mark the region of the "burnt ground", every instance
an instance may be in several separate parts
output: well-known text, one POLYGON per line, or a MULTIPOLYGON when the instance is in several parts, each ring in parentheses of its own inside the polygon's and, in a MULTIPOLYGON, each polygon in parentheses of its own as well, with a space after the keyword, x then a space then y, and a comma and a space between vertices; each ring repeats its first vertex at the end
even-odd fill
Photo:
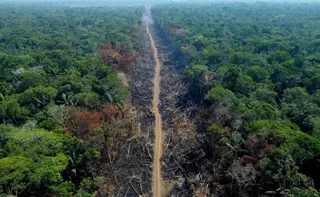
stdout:
POLYGON ((132 99, 132 104, 137 110, 138 115, 140 122, 140 126, 142 133, 147 133, 153 141, 154 135, 154 118, 152 113, 153 87, 154 67, 154 63, 152 51, 150 41, 144 25, 139 35, 139 48, 137 57, 133 66, 132 82, 131 93, 132 99))
MULTIPOLYGON (((218 122, 224 125, 230 125, 234 128, 238 128, 241 123, 240 119, 237 114, 233 114, 227 109, 223 107, 215 107, 205 103, 195 104, 188 95, 188 87, 183 78, 183 74, 186 60, 183 56, 167 38, 161 37, 161 32, 154 28, 159 55, 163 65, 161 75, 161 104, 160 108, 163 121, 163 130, 165 133, 162 161, 162 176, 164 179, 164 186, 166 190, 166 196, 193 196, 197 197, 214 196, 238 196, 242 189, 238 184, 241 179, 237 172, 242 172, 247 171, 234 168, 239 167, 236 154, 232 154, 234 158, 223 158, 227 156, 221 154, 222 149, 215 143, 213 138, 206 136, 205 129, 209 126, 218 122), (232 161, 232 164, 226 161, 232 161)), ((229 155, 231 149, 228 146, 229 155)), ((246 175, 243 177, 251 177, 246 175)), ((228 127, 223 128, 228 130, 228 127)))
MULTIPOLYGON (((101 173, 106 179, 98 195, 102 197, 109 196, 152 196, 152 187, 151 189, 152 177, 153 147, 154 135, 154 120, 151 109, 152 109, 153 89, 154 62, 149 38, 147 34, 145 26, 142 26, 139 35, 139 44, 134 62, 131 77, 131 101, 122 123, 124 127, 129 127, 129 129, 123 131, 124 139, 118 139, 118 147, 114 150, 118 150, 116 158, 112 157, 104 167, 105 171, 101 173)), ((114 152, 110 151, 104 154, 111 154, 114 152)), ((110 149, 108 146, 106 149, 110 149)))
POLYGON ((166 196, 205 196, 209 194, 208 184, 209 180, 213 178, 206 168, 206 150, 209 150, 204 146, 205 136, 197 131, 197 127, 198 109, 194 103, 186 98, 187 90, 187 86, 183 79, 183 73, 185 66, 183 61, 178 62, 174 60, 174 48, 169 41, 161 37, 157 30, 153 29, 156 40, 157 47, 162 64, 161 81, 161 103, 160 108, 163 121, 163 129, 165 133, 164 146, 162 161, 162 175, 164 178, 164 185, 166 192, 166 196))
MULTIPOLYGON (((204 135, 197 131, 197 127, 199 108, 185 97, 187 90, 187 86, 184 82, 183 77, 183 72, 185 65, 174 61, 173 48, 168 41, 160 37, 155 28, 151 28, 154 36, 159 54, 159 58, 162 64, 160 88, 160 110, 163 122, 164 139, 163 144, 163 155, 161 161, 162 176, 164 180, 163 188, 166 196, 205 196, 209 194, 209 183, 212 178, 209 168, 213 168, 207 158, 208 153, 204 151, 211 150, 203 146, 206 144, 204 135)), ((98 174, 106 177, 99 192, 99 197, 112 196, 152 196, 152 174, 154 131, 154 118, 152 112, 154 63, 150 41, 146 31, 145 26, 142 26, 139 36, 139 44, 136 57, 133 66, 131 78, 131 101, 122 124, 124 128, 130 125, 129 129, 121 131, 122 135, 115 139, 115 148, 106 147, 107 152, 103 153, 108 161, 101 161, 105 163, 98 174)))

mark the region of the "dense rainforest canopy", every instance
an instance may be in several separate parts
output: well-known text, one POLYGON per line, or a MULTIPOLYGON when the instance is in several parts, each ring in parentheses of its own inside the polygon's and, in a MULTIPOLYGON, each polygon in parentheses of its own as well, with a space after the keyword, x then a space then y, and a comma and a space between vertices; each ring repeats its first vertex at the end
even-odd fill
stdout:
POLYGON ((174 57, 184 70, 185 80, 188 84, 188 98, 202 106, 201 114, 202 124, 207 128, 199 129, 199 133, 206 133, 207 147, 212 147, 209 151, 211 162, 202 168, 208 168, 214 175, 210 187, 214 196, 248 196, 273 195, 280 194, 284 196, 319 196, 320 182, 319 178, 320 138, 320 26, 320 6, 315 4, 271 4, 258 2, 254 4, 217 4, 209 5, 183 4, 157 6, 152 9, 155 23, 162 37, 172 42, 175 49, 174 57))
POLYGON ((109 127, 110 115, 117 113, 121 104, 128 96, 128 87, 125 78, 120 71, 126 72, 125 67, 130 68, 130 58, 134 52, 134 45, 140 25, 141 15, 141 8, 131 7, 69 8, 65 7, 23 6, 0 6, 0 125, 0 171, 0 191, 3 195, 30 196, 92 196, 99 187, 98 183, 102 179, 96 175, 96 162, 99 157, 102 144, 106 143, 114 129, 109 127))
POLYGON ((67 197, 120 196, 151 195, 152 169, 154 141, 153 129, 155 117, 151 107, 152 99, 155 53, 163 61, 159 109, 163 118, 163 130, 169 132, 171 124, 175 126, 171 133, 167 132, 164 137, 162 158, 158 161, 163 168, 159 179, 164 178, 162 189, 178 193, 183 190, 185 196, 251 196, 320 197, 320 183, 320 4, 262 3, 247 3, 184 4, 178 3, 158 5, 151 8, 154 23, 146 30, 141 18, 150 16, 144 12, 142 7, 128 6, 67 7, 48 4, 0 5, 0 196, 60 196, 67 197), (165 170, 175 165, 171 170, 184 175, 169 177, 165 170), (187 130, 180 144, 176 143, 174 136, 180 136, 180 130, 187 130), (186 153, 174 157, 180 147, 186 147, 186 153), (168 105, 168 99, 178 99, 177 103, 168 105), (170 80, 168 76, 177 76, 175 80, 170 80), (202 183, 205 187, 199 195, 202 183), (187 116, 180 115, 187 110, 187 116), (196 178, 191 181, 193 172, 196 178))

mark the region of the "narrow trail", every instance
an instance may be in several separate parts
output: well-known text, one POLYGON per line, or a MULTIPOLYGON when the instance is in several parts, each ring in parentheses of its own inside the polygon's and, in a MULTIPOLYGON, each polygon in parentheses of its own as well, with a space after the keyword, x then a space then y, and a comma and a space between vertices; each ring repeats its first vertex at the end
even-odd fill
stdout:
POLYGON ((153 111, 155 119, 155 134, 154 155, 153 167, 152 178, 153 182, 152 183, 153 197, 161 197, 161 193, 162 189, 161 187, 162 183, 161 170, 161 166, 160 159, 162 155, 162 134, 163 136, 162 127, 162 121, 158 106, 160 101, 160 76, 161 66, 160 61, 158 57, 158 51, 155 45, 155 42, 149 28, 150 24, 149 23, 146 25, 146 29, 150 39, 154 58, 156 65, 155 64, 154 86, 153 108, 153 111))

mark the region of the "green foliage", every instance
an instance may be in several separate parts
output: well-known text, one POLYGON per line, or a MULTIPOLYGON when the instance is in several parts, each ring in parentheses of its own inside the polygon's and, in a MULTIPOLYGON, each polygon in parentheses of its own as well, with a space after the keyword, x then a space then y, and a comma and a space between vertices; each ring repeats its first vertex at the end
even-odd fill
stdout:
MULTIPOLYGON (((3 180, 0 180, 0 186, 8 185, 4 190, 7 194, 13 193, 11 191, 17 189, 18 192, 22 192, 25 190, 30 190, 34 189, 40 185, 45 188, 51 188, 54 192, 66 194, 71 191, 65 188, 74 187, 62 182, 65 182, 63 175, 62 177, 62 172, 67 173, 91 166, 95 163, 100 154, 97 150, 91 148, 87 150, 82 147, 81 143, 71 137, 64 134, 59 134, 54 132, 50 132, 42 129, 32 130, 21 129, 9 126, 0 125, 0 128, 3 134, 2 138, 4 142, 1 147, 6 154, 4 158, 0 158, 0 163, 3 163, 1 171, 3 180), (77 161, 76 163, 70 159, 75 157, 77 161), (76 148, 80 148, 82 150, 77 150, 76 148)), ((46 191, 38 191, 39 194, 46 191)), ((90 187, 95 189, 96 187, 91 186, 90 187)))
POLYGON ((19 129, 14 129, 8 133, 6 137, 7 139, 6 145, 5 147, 9 154, 10 155, 22 155, 33 158, 41 157, 41 155, 52 156, 64 151, 66 147, 64 147, 67 143, 71 143, 72 141, 71 137, 66 136, 61 134, 57 134, 53 132, 49 132, 45 130, 41 129, 30 131, 23 131, 19 129))
POLYGON ((308 102, 310 98, 308 93, 307 93, 306 89, 298 87, 294 88, 285 90, 285 95, 283 101, 287 103, 300 103, 305 101, 308 102))
POLYGON ((0 185, 4 186, 4 185, 9 189, 6 189, 8 193, 9 194, 13 194, 17 195, 23 191, 28 185, 31 181, 29 177, 30 173, 32 173, 35 167, 34 161, 32 159, 24 157, 25 156, 11 156, 13 157, 8 157, 0 159, 0 185))
POLYGON ((21 104, 28 107, 29 109, 40 108, 40 109, 46 106, 47 106, 51 101, 52 103, 58 92, 59 91, 52 87, 45 87, 41 85, 36 87, 28 89, 19 96, 19 100, 20 104, 21 104))
POLYGON ((317 116, 319 114, 320 110, 320 109, 317 105, 312 102, 312 98, 311 97, 308 93, 305 88, 296 87, 296 88, 289 89, 285 90, 284 95, 282 107, 283 113, 294 122, 300 125, 305 121, 308 116, 313 115, 317 116))
POLYGON ((4 138, 6 142, 3 148, 8 155, 0 160, 1 166, 1 176, 0 185, 6 185, 5 191, 9 194, 16 192, 18 193, 22 192, 33 184, 38 185, 50 185, 61 182, 63 180, 61 172, 64 171, 69 163, 69 159, 61 152, 65 150, 64 143, 68 143, 68 137, 43 130, 27 131, 21 131, 18 129, 3 126, 5 134, 4 138))
MULTIPOLYGON (((0 124, 14 124, 14 126, 0 125, 0 191, 1 195, 32 196, 93 196, 98 189, 97 182, 88 178, 96 175, 96 162, 100 155, 100 151, 91 147, 97 147, 101 144, 87 144, 66 134, 71 111, 82 110, 94 115, 99 122, 101 118, 99 112, 92 113, 88 110, 99 111, 105 103, 121 104, 128 96, 128 88, 123 86, 117 74, 116 70, 97 59, 97 52, 101 45, 110 44, 118 51, 123 51, 127 54, 133 54, 138 32, 140 28, 141 12, 140 7, 87 7, 83 8, 73 7, 55 7, 35 4, 31 6, 14 6, 1 4, 0 12, 0 124)), ((99 141, 104 143, 103 129, 101 128, 99 141)), ((92 117, 87 116, 88 125, 94 125, 92 117)), ((102 127, 98 121, 97 126, 102 127)))
POLYGON ((280 119, 280 113, 276 107, 269 104, 267 102, 254 100, 248 99, 244 99, 246 100, 242 101, 239 107, 239 110, 242 114, 243 119, 244 119, 249 122, 254 120, 263 119, 276 120, 280 119))
POLYGON ((224 58, 223 53, 222 55, 219 51, 212 49, 205 49, 203 53, 204 55, 204 59, 208 60, 207 61, 208 66, 209 65, 218 64, 222 62, 224 58))
POLYGON ((206 83, 206 77, 208 76, 209 72, 207 67, 203 65, 195 65, 193 66, 187 67, 185 70, 185 76, 186 80, 190 83, 189 86, 189 93, 192 97, 193 99, 197 100, 202 99, 205 93, 206 83))
POLYGON ((219 138, 222 137, 223 133, 223 131, 220 125, 215 125, 217 124, 213 125, 207 128, 207 134, 212 135, 214 135, 219 138))
POLYGON ((30 111, 26 108, 21 106, 18 101, 17 96, 11 96, 3 99, 0 103, 0 116, 2 123, 10 122, 13 123, 19 123, 20 121, 24 121, 26 118, 30 113, 30 111))
POLYGON ((98 105, 100 101, 100 98, 98 94, 93 92, 89 92, 91 93, 80 93, 74 96, 74 99, 77 101, 80 106, 83 106, 90 109, 94 109, 98 108, 97 104, 98 105))
POLYGON ((320 74, 318 74, 309 79, 307 83, 306 82, 306 86, 309 92, 313 93, 318 90, 320 89, 320 74))
MULTIPOLYGON (((240 94, 247 95, 251 93, 251 92, 254 88, 254 83, 251 77, 250 76, 241 74, 237 79, 233 85, 232 91, 233 90, 235 92, 242 93, 240 94)), ((225 80, 227 79, 226 77, 225 80)))
POLYGON ((27 88, 31 87, 35 87, 41 85, 46 85, 47 83, 47 81, 44 76, 45 72, 43 71, 26 71, 28 72, 24 72, 18 75, 19 80, 20 78, 19 84, 17 88, 18 93, 19 92, 22 92, 26 90, 27 88))
POLYGON ((191 40, 193 46, 194 46, 199 50, 208 46, 208 39, 201 35, 197 35, 199 36, 195 36, 192 40, 192 42, 191 40))
POLYGON ((93 194, 89 194, 89 193, 82 189, 80 189, 75 196, 78 197, 94 197, 94 195, 93 194))
POLYGON ((276 99, 277 93, 271 90, 266 89, 262 88, 257 89, 256 91, 252 92, 252 94, 250 96, 252 99, 265 102, 273 106, 277 106, 276 99))
POLYGON ((206 66, 202 65, 196 65, 194 66, 188 67, 185 71, 185 75, 188 81, 190 81, 194 83, 199 83, 199 82, 204 76, 208 70, 206 66))
POLYGON ((320 139, 320 117, 318 116, 309 116, 304 120, 303 124, 311 130, 311 132, 312 136, 318 139, 319 141, 320 139))
POLYGON ((282 63, 291 58, 289 53, 285 51, 277 51, 279 52, 275 52, 271 53, 268 59, 268 61, 270 64, 275 62, 282 63))
POLYGON ((206 98, 212 102, 213 104, 218 106, 219 105, 231 108, 235 107, 237 104, 237 99, 233 93, 233 92, 229 90, 222 87, 216 87, 211 89, 210 89, 207 95, 206 94, 206 98))
POLYGON ((305 189, 296 189, 298 190, 296 194, 295 192, 295 195, 303 197, 319 197, 320 195, 318 191, 312 187, 309 187, 305 189))
POLYGON ((227 71, 223 77, 222 80, 225 87, 231 90, 234 90, 236 85, 237 85, 237 81, 239 78, 241 74, 241 69, 238 67, 233 67, 227 71))
POLYGON ((128 95, 128 91, 124 89, 120 88, 122 87, 120 79, 115 75, 113 74, 114 75, 109 75, 106 77, 96 82, 95 86, 94 84, 94 88, 98 93, 99 91, 100 96, 102 96, 104 103, 119 103, 123 101, 127 96, 128 95))
POLYGON ((0 101, 4 99, 4 97, 9 95, 13 93, 15 89, 10 84, 6 82, 0 82, 0 94, 2 95, 2 99, 1 97, 0 101))
MULTIPOLYGON (((91 194, 92 194, 99 189, 99 185, 95 181, 90 179, 91 178, 85 178, 85 180, 84 178, 80 184, 81 190, 85 191, 80 193, 88 192, 86 193, 91 194)), ((79 193, 78 195, 80 195, 79 193)))
POLYGON ((312 101, 320 107, 320 90, 319 90, 315 92, 312 96, 312 101))
POLYGON ((0 90, 0 122, 22 124, 28 119, 34 119, 43 123, 41 127, 50 128, 55 128, 54 124, 42 112, 46 106, 52 103, 98 110, 104 103, 121 103, 128 97, 127 87, 123 87, 114 69, 95 57, 100 45, 110 43, 118 50, 129 52, 133 51, 133 44, 137 35, 141 16, 140 9, 136 7, 116 9, 111 7, 107 8, 89 8, 81 9, 75 8, 71 9, 63 7, 55 8, 22 6, 16 9, 9 6, 3 6, 0 15, 6 28, 0 30, 1 39, 0 48, 0 90), (44 127, 44 119, 53 126, 44 127))
POLYGON ((219 68, 216 72, 216 73, 219 78, 223 78, 223 76, 225 76, 228 71, 232 69, 235 69, 239 66, 232 64, 226 64, 228 65, 224 65, 220 67, 219 68))
POLYGON ((239 65, 243 65, 241 64, 247 65, 247 66, 251 64, 251 60, 252 56, 250 53, 244 52, 234 52, 236 53, 232 53, 231 58, 231 63, 239 65))
POLYGON ((74 192, 75 188, 74 184, 70 181, 65 181, 67 182, 64 182, 56 186, 54 186, 50 187, 50 190, 55 194, 59 196, 70 197, 72 197, 74 192))
MULTIPOLYGON (((319 42, 320 21, 318 19, 319 5, 313 4, 296 5, 292 4, 273 4, 257 2, 256 4, 174 5, 163 5, 153 8, 155 25, 164 37, 173 41, 173 46, 178 49, 183 48, 193 52, 183 53, 186 61, 185 74, 186 81, 189 85, 189 96, 200 104, 201 113, 198 118, 202 120, 205 126, 212 125, 206 129, 207 145, 209 149, 213 172, 217 177, 225 177, 224 172, 232 170, 232 183, 221 182, 226 186, 230 196, 264 196, 266 191, 274 191, 280 196, 319 196, 319 183, 317 179, 311 180, 310 174, 304 174, 303 163, 307 160, 317 160, 319 156, 320 87, 319 42), (254 166, 251 175, 259 174, 253 182, 243 182, 250 180, 244 178, 241 169, 248 167, 248 160, 254 166), (205 73, 210 71, 210 76, 204 80, 205 73), (217 125, 223 125, 223 134, 217 125), (255 164, 255 159, 259 160, 259 166, 255 164), (205 97, 198 96, 200 91, 205 97), (203 102, 204 98, 211 102, 203 102), (233 171, 234 166, 239 167, 233 171), (240 162, 242 167, 237 166, 240 162)), ((179 50, 175 55, 176 60, 181 61, 179 50)), ((212 195, 226 195, 218 192, 212 195)))
POLYGON ((30 178, 34 183, 39 185, 41 184, 50 186, 52 184, 61 182, 63 179, 61 173, 62 171, 66 169, 69 162, 68 158, 63 154, 59 152, 56 156, 52 157, 43 157, 39 163, 37 163, 38 166, 30 176, 30 178))
POLYGON ((252 122, 248 124, 247 130, 252 133, 259 135, 267 136, 270 135, 274 135, 283 138, 284 143, 282 143, 279 150, 284 150, 289 153, 296 162, 300 162, 306 159, 312 158, 318 156, 320 152, 320 141, 307 134, 300 131, 298 127, 290 122, 286 121, 278 121, 262 120, 258 120, 252 122), (293 148, 293 146, 298 146, 297 148, 293 148), (298 150, 298 152, 294 151, 298 150))
POLYGON ((263 82, 269 77, 269 75, 268 71, 260 66, 254 66, 250 67, 247 71, 247 74, 256 82, 258 83, 263 82))

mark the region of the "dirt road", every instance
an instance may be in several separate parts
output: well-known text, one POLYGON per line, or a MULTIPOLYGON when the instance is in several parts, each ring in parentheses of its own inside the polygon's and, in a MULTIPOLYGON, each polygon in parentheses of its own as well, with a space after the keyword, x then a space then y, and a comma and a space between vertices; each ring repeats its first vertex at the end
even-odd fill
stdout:
POLYGON ((149 28, 150 24, 149 22, 146 26, 149 37, 151 42, 153 54, 156 65, 155 64, 154 86, 153 108, 153 111, 155 119, 155 134, 154 155, 153 170, 152 177, 153 181, 152 185, 153 195, 155 197, 161 197, 161 190, 162 192, 161 184, 162 186, 161 167, 160 160, 162 153, 162 121, 158 106, 159 105, 160 87, 160 75, 161 65, 158 57, 158 53, 157 49, 155 45, 155 42, 149 28))

